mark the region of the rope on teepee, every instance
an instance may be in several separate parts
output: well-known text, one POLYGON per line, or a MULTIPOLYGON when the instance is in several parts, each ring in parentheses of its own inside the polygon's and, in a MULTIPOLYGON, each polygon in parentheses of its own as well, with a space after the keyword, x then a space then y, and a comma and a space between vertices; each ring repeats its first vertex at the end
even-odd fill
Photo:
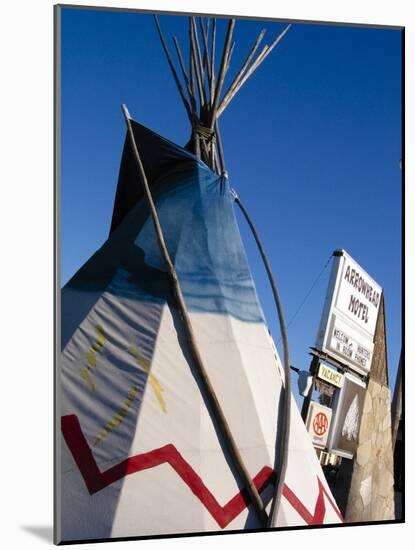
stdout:
POLYGON ((278 314, 283 345, 283 362, 285 378, 283 415, 281 433, 281 444, 279 449, 277 465, 278 470, 276 473, 277 478, 275 495, 273 499, 268 520, 268 527, 272 527, 277 516, 281 500, 288 462, 289 441, 291 414, 291 377, 287 329, 281 301, 277 287, 269 262, 261 241, 252 221, 247 211, 241 202, 236 192, 232 189, 231 191, 236 203, 239 207, 247 222, 251 230, 261 255, 268 277, 272 290, 278 314))

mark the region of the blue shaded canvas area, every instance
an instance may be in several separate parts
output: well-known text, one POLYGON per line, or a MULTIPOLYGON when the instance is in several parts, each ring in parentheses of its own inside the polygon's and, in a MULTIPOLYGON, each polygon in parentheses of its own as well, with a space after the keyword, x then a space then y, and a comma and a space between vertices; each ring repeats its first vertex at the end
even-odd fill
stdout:
MULTIPOLYGON (((169 252, 172 257, 189 311, 228 314, 247 322, 263 322, 263 316, 257 297, 234 213, 233 200, 227 179, 214 173, 201 162, 189 162, 171 171, 160 179, 158 183, 168 190, 159 196, 156 202, 157 210, 169 252)), ((148 220, 135 241, 135 245, 143 251, 145 265, 149 268, 164 273, 166 269, 157 242, 152 220, 148 220)))
MULTIPOLYGON (((255 290, 234 212, 233 200, 227 179, 216 174, 189 151, 169 141, 132 120, 133 131, 170 254, 174 262, 189 311, 227 314, 248 322, 263 322, 264 318, 255 290)), ((171 284, 160 252, 135 158, 127 135, 124 145, 109 237, 100 249, 87 261, 62 290, 62 347, 64 347, 73 333, 97 301, 103 292, 134 298, 142 302, 168 303, 174 306, 171 284), (126 284, 121 284, 124 277, 126 284)))

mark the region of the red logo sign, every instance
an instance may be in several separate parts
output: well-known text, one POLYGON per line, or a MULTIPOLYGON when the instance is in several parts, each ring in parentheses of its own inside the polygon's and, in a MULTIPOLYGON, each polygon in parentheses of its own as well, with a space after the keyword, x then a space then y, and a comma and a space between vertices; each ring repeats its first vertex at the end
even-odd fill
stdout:
POLYGON ((319 412, 315 417, 313 421, 313 428, 316 435, 320 436, 324 435, 327 430, 328 426, 328 419, 326 415, 322 412, 319 412))

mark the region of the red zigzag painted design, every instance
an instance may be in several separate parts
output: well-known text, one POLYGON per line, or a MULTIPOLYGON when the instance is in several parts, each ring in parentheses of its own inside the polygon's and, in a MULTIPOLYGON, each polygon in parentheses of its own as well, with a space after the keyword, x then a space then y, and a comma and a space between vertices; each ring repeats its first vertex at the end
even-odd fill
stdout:
MULTIPOLYGON (((234 518, 238 516, 249 503, 249 498, 245 490, 240 491, 225 505, 221 506, 199 476, 182 456, 173 444, 169 444, 157 449, 130 457, 103 472, 99 470, 90 448, 84 436, 77 415, 67 415, 62 417, 61 422, 62 433, 91 495, 128 475, 166 463, 170 465, 194 494, 211 514, 221 528, 225 528, 234 518)), ((325 489, 318 477, 318 496, 313 514, 309 511, 288 486, 284 484, 283 495, 308 525, 323 524, 326 509, 325 496, 343 523, 343 519, 337 507, 325 489)), ((269 467, 265 465, 252 480, 260 493, 274 480, 274 471, 269 467)))

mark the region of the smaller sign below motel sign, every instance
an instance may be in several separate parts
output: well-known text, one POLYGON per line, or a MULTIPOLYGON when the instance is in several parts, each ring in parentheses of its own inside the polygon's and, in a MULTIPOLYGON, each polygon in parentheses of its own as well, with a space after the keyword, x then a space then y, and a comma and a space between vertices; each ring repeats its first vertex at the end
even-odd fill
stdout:
POLYGON ((343 382, 343 375, 334 369, 325 365, 320 362, 319 367, 317 374, 318 378, 327 382, 341 389, 343 382))
POLYGON ((332 413, 331 409, 316 402, 311 402, 308 411, 306 422, 306 427, 311 437, 313 445, 320 448, 326 448, 332 413))
POLYGON ((382 293, 382 288, 342 249, 334 253, 333 266, 323 311, 317 336, 316 347, 346 365, 360 374, 367 375, 370 370, 372 360, 374 344, 374 337, 382 293))
POLYGON ((348 373, 344 377, 344 381, 341 389, 335 394, 333 405, 333 419, 327 447, 329 451, 346 458, 353 458, 356 452, 358 439, 366 392, 366 384, 353 375, 348 373))

